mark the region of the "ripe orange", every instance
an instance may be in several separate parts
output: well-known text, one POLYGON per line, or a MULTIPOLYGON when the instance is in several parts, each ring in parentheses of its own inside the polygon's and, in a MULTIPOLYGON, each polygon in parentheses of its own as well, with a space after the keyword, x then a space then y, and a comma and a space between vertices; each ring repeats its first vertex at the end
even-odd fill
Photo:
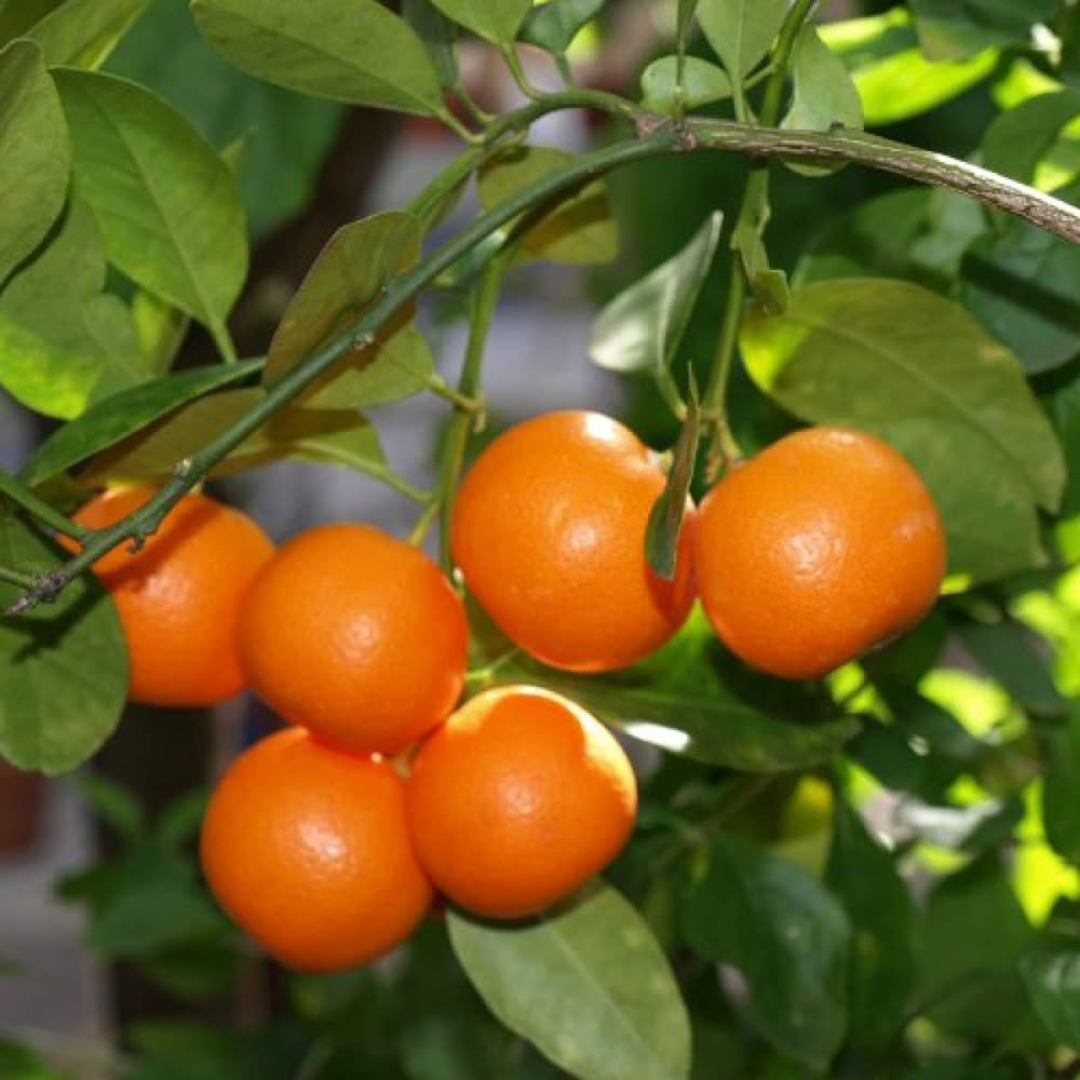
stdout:
POLYGON ((354 967, 379 956, 406 939, 430 907, 432 892, 412 850, 405 819, 405 784, 389 764, 329 748, 302 729, 291 728, 271 736, 239 756, 213 791, 201 832, 201 858, 205 875, 222 908, 269 953, 290 967, 309 972, 330 972, 354 967))
POLYGON ((696 553, 698 585, 705 612, 725 645, 750 665, 769 673, 794 680, 820 677, 916 624, 935 603, 946 566, 946 543, 938 512, 920 477, 901 455, 875 437, 853 430, 825 427, 802 430, 781 440, 726 476, 703 501, 699 514, 696 553))
POLYGON ((467 629, 463 606, 447 580, 423 553, 374 529, 353 523, 314 528, 285 544, 251 589, 241 620, 240 643, 243 666, 253 689, 284 719, 307 727, 330 743, 356 752, 396 754, 446 719, 461 693, 466 669, 467 629))
POLYGON ((665 486, 664 472, 646 447, 623 424, 594 412, 568 411, 543 415, 513 427, 484 450, 460 486, 452 516, 452 552, 469 588, 502 631, 529 654, 552 666, 580 672, 598 672, 632 665, 661 647, 684 623, 693 600, 690 566, 692 520, 682 534, 675 582, 666 582, 651 571, 645 559, 644 544, 649 514, 665 486))
POLYGON ((489 917, 514 918, 537 912, 576 890, 617 856, 633 831, 638 793, 632 767, 618 742, 593 716, 569 700, 541 689, 513 687, 486 691, 467 703, 425 742, 413 762, 407 793, 409 827, 420 862, 437 888, 460 906, 489 917))
MULTIPOLYGON (((130 697, 133 701, 160 706, 199 707, 225 700, 245 687, 237 644, 237 625, 242 604, 255 577, 273 555, 273 544, 249 517, 210 498, 192 493, 181 500, 139 552, 132 554, 124 544, 97 561, 93 568, 114 599, 125 634, 130 660, 130 697)), ((76 522, 93 530, 110 526, 142 506, 155 492, 151 487, 114 488, 90 501, 75 514, 76 522)))

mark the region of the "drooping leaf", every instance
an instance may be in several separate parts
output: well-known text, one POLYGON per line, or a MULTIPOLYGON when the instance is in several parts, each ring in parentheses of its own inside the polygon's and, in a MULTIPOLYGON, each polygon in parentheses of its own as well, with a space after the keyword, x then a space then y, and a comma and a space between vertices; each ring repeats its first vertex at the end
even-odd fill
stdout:
POLYGON ((401 11, 404 19, 423 43, 442 88, 448 90, 454 90, 461 84, 455 47, 457 32, 455 25, 441 13, 432 0, 403 0, 401 11))
POLYGON ((642 103, 648 110, 668 114, 676 114, 679 109, 692 109, 716 102, 731 96, 731 84, 724 71, 712 63, 693 56, 684 57, 681 87, 678 79, 679 71, 678 56, 666 56, 650 63, 641 76, 642 103))
POLYGON ((691 397, 674 452, 673 460, 664 490, 652 509, 646 531, 646 555, 650 566, 662 579, 675 580, 680 538, 682 534, 697 455, 700 432, 699 408, 695 389, 691 397))
POLYGON ((91 69, 100 67, 124 35, 149 4, 151 0, 68 0, 34 26, 27 36, 39 44, 47 66, 68 66, 91 69))
POLYGON ((890 1047, 901 1029, 916 981, 916 911, 907 887, 898 872, 895 857, 877 844, 856 812, 841 798, 834 810, 834 828, 825 881, 846 911, 853 933, 848 957, 847 986, 849 1037, 856 1047, 890 1047))
POLYGON ((521 41, 541 48, 555 55, 565 54, 580 30, 600 13, 607 0, 549 0, 549 2, 532 6, 522 23, 518 36, 521 41))
MULTIPOLYGON (((618 252, 618 235, 604 184, 598 181, 587 186, 537 223, 521 238, 521 247, 527 255, 556 262, 574 264, 604 263, 613 259, 618 252)), ((489 210, 506 201, 522 189, 567 166, 574 160, 574 155, 544 145, 509 149, 484 167, 479 174, 479 192, 482 205, 489 210)))
POLYGON ((720 59, 733 82, 739 83, 764 57, 779 32, 787 10, 787 0, 699 0, 696 12, 697 18, 711 47, 720 59))
POLYGON ((1060 501, 1064 480, 1061 450, 1011 354, 991 338, 959 306, 915 285, 899 281, 854 279, 817 283, 794 293, 787 313, 773 318, 750 318, 742 335, 742 352, 754 380, 788 409, 813 422, 843 424, 870 431, 892 443, 914 463, 936 499, 949 537, 951 570, 980 579, 996 577, 1040 562, 1035 506, 1053 509, 1060 501))
POLYGON ((988 48, 1028 44, 1035 24, 1051 22, 1057 6, 1056 0, 1025 0, 1020 4, 1004 0, 910 0, 923 53, 930 61, 966 59, 988 48))
MULTIPOLYGON (((413 265, 419 259, 421 238, 416 219, 402 211, 387 211, 343 227, 331 239, 304 280, 281 321, 271 343, 262 382, 270 386, 299 361, 349 327, 379 295, 389 278, 413 265)), ((336 409, 368 406, 405 397, 423 390, 433 375, 434 365, 428 345, 413 323, 415 305, 409 305, 378 333, 376 341, 345 356, 302 400, 307 407, 336 409)))
POLYGON ((450 19, 495 44, 508 45, 514 41, 534 0, 433 0, 437 7, 450 19))
MULTIPOLYGON (((0 619, 0 753, 20 769, 54 775, 76 769, 100 747, 119 721, 128 691, 127 650, 118 617, 111 601, 92 575, 84 575, 61 592, 54 603, 39 607, 19 617, 0 619)), ((48 572, 62 561, 62 553, 17 518, 0 517, 0 563, 29 574, 48 572)), ((0 582, 0 611, 19 599, 19 588, 0 582)))
POLYGON ((82 202, 74 199, 44 248, 12 277, 0 297, 0 383, 22 403, 39 412, 66 419, 80 415, 92 401, 143 381, 149 374, 139 348, 130 314, 120 298, 105 292, 106 263, 100 234, 92 214, 82 202))
POLYGON ((64 107, 74 136, 74 191, 90 205, 101 229, 108 258, 135 282, 190 314, 218 336, 244 281, 247 265, 246 228, 235 180, 225 163, 181 115, 143 88, 125 80, 103 74, 65 70, 56 73, 64 107))
POLYGON ((709 849, 708 868, 702 880, 688 884, 682 906, 683 928, 689 945, 703 957, 737 967, 748 985, 745 1009, 754 1026, 783 1053, 816 1070, 824 1070, 842 1042, 847 1027, 846 988, 850 927, 847 917, 836 899, 802 869, 766 853, 735 836, 719 835, 709 849))
POLYGON ((20 471, 20 478, 31 487, 42 484, 149 425, 187 402, 250 377, 261 365, 255 362, 192 369, 146 382, 94 404, 76 420, 60 428, 41 444, 20 471))
POLYGON ((53 81, 47 73, 39 47, 26 41, 15 41, 0 53, 0 285, 21 261, 31 254, 43 239, 63 209, 70 170, 70 150, 63 112, 53 81))
POLYGON ((1026 955, 1020 962, 1020 971, 1029 998, 1042 1021, 1059 1043, 1075 1051, 1080 1049, 1080 950, 1047 951, 1039 950, 1026 955))
POLYGON ((533 1043, 548 1058, 580 1080, 688 1080, 690 1064, 690 1026, 680 994, 663 952, 636 909, 610 887, 600 885, 567 908, 521 924, 487 924, 452 912, 447 915, 451 940, 458 959, 490 1009, 508 1027, 533 1043))
POLYGON ((288 0, 193 0, 192 9, 197 25, 208 42, 231 63, 251 75, 300 92, 352 104, 384 108, 417 115, 445 116, 438 78, 420 40, 404 20, 375 0, 309 0, 301 5, 288 0))
POLYGON ((986 168, 1029 184, 1034 177, 1038 163, 1051 149, 1063 128, 1080 113, 1080 94, 1067 89, 1056 92, 1038 95, 1002 112, 988 128, 983 140, 983 158, 986 168))

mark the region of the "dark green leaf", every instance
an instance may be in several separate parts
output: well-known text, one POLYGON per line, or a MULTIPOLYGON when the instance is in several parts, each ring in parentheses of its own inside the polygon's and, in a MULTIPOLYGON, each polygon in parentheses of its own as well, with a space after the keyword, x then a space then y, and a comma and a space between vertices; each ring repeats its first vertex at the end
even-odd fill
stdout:
POLYGON ((1051 149, 1064 127, 1080 113, 1080 95, 1069 89, 1029 98, 1013 108, 1003 111, 989 127, 983 140, 983 159, 987 168, 1025 183, 1030 183, 1034 178, 1037 165, 1051 149))
POLYGON ((778 34, 787 10, 787 0, 699 0, 696 12, 698 20, 710 44, 734 82, 740 82, 764 57, 778 34))
POLYGON ((451 940, 457 957, 490 1009, 504 1024, 536 1045, 548 1058, 580 1080, 686 1080, 690 1066, 690 1030, 685 1008, 665 956, 635 908, 610 887, 600 885, 565 909, 523 924, 487 924, 451 912, 448 917, 451 940))
MULTIPOLYGON (((580 264, 603 263, 612 260, 618 252, 618 235, 604 184, 598 181, 587 186, 530 229, 521 240, 521 247, 531 256, 561 263, 580 264)), ((508 200, 522 189, 536 183, 545 176, 564 168, 575 160, 574 155, 551 147, 528 146, 509 149, 482 169, 479 176, 479 192, 482 205, 489 210, 508 200)))
POLYGON ((93 405, 76 420, 60 428, 41 445, 20 471, 20 478, 29 485, 35 486, 45 482, 142 429, 184 404, 210 392, 243 380, 261 368, 261 363, 255 361, 235 365, 198 368, 162 377, 129 389, 93 405))
POLYGON ((534 0, 432 0, 448 18, 496 44, 509 45, 514 41, 534 0))
POLYGON ((1061 54, 1060 73, 1065 83, 1075 90, 1080 91, 1080 10, 1074 6, 1066 11, 1063 18, 1061 38, 1061 54))
POLYGON ((0 0, 0 46, 18 37, 25 37, 28 30, 60 5, 65 0, 0 0))
POLYGON ((1052 510, 1060 501, 1065 476, 1060 447, 1011 354, 991 339, 961 307, 918 286, 900 281, 854 279, 819 283, 795 292, 788 312, 776 318, 750 318, 741 339, 743 355, 756 382, 789 410, 813 422, 844 424, 872 432, 892 443, 914 463, 936 499, 949 537, 951 569, 981 580, 1037 564, 1041 558, 1036 531, 1036 504, 1052 510))
MULTIPOLYGON (((15 618, 0 619, 0 753, 19 768, 54 775, 75 769, 97 750, 119 722, 128 689, 127 650, 114 606, 93 577, 84 576, 67 587, 54 602, 15 618)), ((61 561, 61 554, 18 519, 0 518, 0 564, 33 574, 50 571, 61 561)), ((6 608, 21 596, 16 587, 0 583, 0 611, 6 608)))
POLYGON ((607 0, 549 0, 549 2, 531 7, 522 24, 518 36, 521 41, 534 45, 556 55, 565 54, 580 30, 600 13, 607 0))
POLYGON ((22 403, 39 412, 66 419, 80 415, 91 402, 143 381, 148 375, 128 309, 118 297, 103 292, 106 280, 106 263, 100 235, 92 214, 82 202, 73 201, 45 247, 13 275, 0 297, 0 383, 22 403))
POLYGON ((666 56, 653 61, 645 70, 641 78, 642 103, 648 110, 674 115, 681 110, 697 108, 731 96, 731 85, 725 71, 713 64, 693 56, 684 57, 681 86, 678 79, 678 57, 666 56))
POLYGON ((439 81, 440 86, 447 90, 454 90, 460 86, 460 77, 455 47, 457 32, 455 25, 442 14, 431 0, 403 0, 401 11, 403 17, 423 43, 439 81))
POLYGON ((180 114, 140 86, 111 76, 66 70, 55 73, 73 137, 75 192, 91 206, 102 232, 108 258, 134 281, 204 323, 218 337, 224 333, 224 321, 243 284, 247 268, 246 228, 234 178, 220 157, 180 114))
POLYGON ((712 844, 705 878, 689 886, 683 907, 684 932, 691 947, 704 957, 736 966, 748 983, 747 1013, 765 1037, 785 1054, 815 1069, 824 1070, 843 1040, 846 1028, 846 985, 850 928, 843 909, 823 887, 799 868, 755 848, 740 838, 721 835, 712 844))
MULTIPOLYGON (((379 295, 389 278, 413 265, 419 259, 421 239, 418 224, 412 216, 399 211, 389 211, 349 224, 336 232, 311 268, 281 321, 271 343, 263 381, 270 386, 290 368, 355 322, 379 295)), ((375 342, 346 356, 302 398, 307 407, 335 409, 372 405, 405 397, 425 389, 435 368, 428 345, 413 323, 415 305, 408 305, 380 332, 375 342)))
POLYGON ((683 250, 624 291, 606 306, 594 323, 589 346, 589 355, 599 366, 623 373, 649 373, 658 376, 670 369, 715 255, 723 220, 721 212, 715 211, 705 222, 683 250))
POLYGON ((203 786, 186 793, 175 800, 164 810, 156 823, 154 832, 157 842, 167 848, 177 848, 198 834, 210 795, 209 790, 203 786))
POLYGON ((97 816, 101 818, 119 838, 129 841, 135 840, 143 832, 145 823, 143 810, 138 800, 129 789, 105 776, 93 773, 86 773, 77 778, 78 790, 97 816))
POLYGON ((67 1080, 63 1075, 49 1067, 42 1058, 28 1048, 0 1036, 0 1075, 7 1080, 67 1080))
POLYGON ((1024 957, 1020 964, 1020 971, 1029 997, 1041 1019, 1057 1041, 1072 1050, 1080 1050, 1080 951, 1070 950, 1051 952, 1035 952, 1024 957))
POLYGON ((289 89, 347 103, 377 107, 419 115, 445 115, 438 78, 419 38, 403 20, 375 0, 309 0, 301 5, 289 0, 193 0, 192 10, 201 33, 216 50, 243 71, 289 89))
POLYGON ((16 41, 0 52, 0 285, 21 261, 31 254, 44 238, 64 206, 70 168, 70 150, 64 117, 53 81, 46 71, 39 47, 27 41, 16 41))
POLYGON ((1067 723, 1062 725, 1043 725, 1039 733, 1044 744, 1048 767, 1043 787, 1042 808, 1047 841, 1062 858, 1076 865, 1080 865, 1080 739, 1080 706, 1075 701, 1070 704, 1067 723))
POLYGON ((670 581, 675 579, 680 537, 684 526, 700 435, 699 410, 695 392, 691 397, 674 452, 674 457, 664 490, 650 514, 646 534, 646 555, 650 566, 660 577, 670 581))
POLYGON ((151 0, 68 0, 33 27, 27 36, 38 43, 48 66, 69 66, 94 69, 102 64, 134 22, 144 11, 151 0))
POLYGON ((895 858, 873 840, 860 816, 842 799, 837 799, 834 811, 834 828, 825 881, 846 911, 853 930, 847 974, 849 1038, 854 1046, 870 1048, 891 1046, 902 1027, 909 1000, 915 986, 916 964, 916 912, 908 889, 897 870, 895 858))
POLYGON ((927 58, 933 61, 966 59, 990 47, 1029 44, 1034 24, 1052 22, 1058 0, 978 0, 910 0, 922 49, 927 58))

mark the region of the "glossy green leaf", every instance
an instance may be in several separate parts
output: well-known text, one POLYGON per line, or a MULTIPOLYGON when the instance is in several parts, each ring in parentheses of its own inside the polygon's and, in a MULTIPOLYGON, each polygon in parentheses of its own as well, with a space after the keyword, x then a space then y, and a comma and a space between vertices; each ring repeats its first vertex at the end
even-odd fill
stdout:
MULTIPOLYGON (((421 239, 418 224, 411 215, 398 211, 388 211, 342 227, 331 239, 304 280, 281 321, 271 343, 263 380, 269 386, 299 361, 347 329, 377 299, 389 278, 413 265, 419 259, 421 239)), ((423 391, 433 375, 434 363, 426 342, 413 323, 415 305, 408 305, 382 330, 373 344, 348 354, 302 398, 307 407, 335 409, 368 406, 401 398, 423 391)))
POLYGON ((197 368, 145 382, 94 404, 76 420, 60 428, 41 444, 19 472, 20 478, 31 487, 42 484, 146 427, 170 412, 200 396, 244 380, 260 369, 260 363, 256 361, 234 365, 197 368))
POLYGON ((460 77, 455 47, 457 36, 457 27, 443 15, 431 0, 402 0, 401 15, 423 43, 439 81, 440 86, 447 90, 454 90, 460 86, 460 77))
POLYGON ((534 45, 556 55, 565 54, 581 29, 600 13, 607 0, 548 0, 547 3, 532 6, 521 26, 518 36, 521 41, 534 45))
POLYGON ((590 338, 589 355, 600 367, 624 373, 648 373, 656 376, 669 370, 689 324, 690 318, 715 256, 721 232, 723 217, 721 211, 714 211, 683 250, 653 270, 644 278, 621 293, 605 307, 595 321, 590 338))
POLYGON ((1042 1021, 1057 1041, 1072 1050, 1080 1050, 1080 951, 1075 950, 1037 951, 1023 957, 1020 963, 1020 971, 1028 996, 1042 1021))
POLYGON ((1048 766, 1042 790, 1042 812, 1047 841, 1062 858, 1075 865, 1080 865, 1080 800, 1076 797, 1080 788, 1080 706, 1075 701, 1070 704, 1066 723, 1059 725, 1043 725, 1040 729, 1040 739, 1043 744, 1048 766))
POLYGON ((243 284, 247 268, 246 228, 235 180, 225 163, 181 115, 143 88, 125 80, 101 74, 66 70, 55 73, 74 138, 74 191, 90 205, 101 229, 108 259, 141 286, 158 295, 206 325, 215 334, 223 333, 224 321, 243 284))
POLYGON ((813 1069, 824 1070, 842 1042, 847 1027, 846 1004, 850 925, 838 901, 802 869, 759 850, 737 836, 720 835, 711 844, 705 877, 688 885, 682 908, 684 934, 690 946, 701 956, 736 967, 747 982, 748 992, 745 1008, 755 1027, 780 1051, 813 1069))
POLYGON ((910 0, 922 50, 930 61, 966 59, 990 47, 1019 46, 1029 45, 1034 25, 1053 21, 1058 0, 1025 0, 1021 3, 1007 0, 910 0))
POLYGON ((855 1047, 890 1047, 901 1030, 916 980, 916 911, 907 887, 898 872, 895 858, 872 838, 860 816, 844 801, 838 798, 834 811, 834 827, 825 881, 846 912, 853 931, 847 971, 847 1001, 850 1038, 855 1047))
POLYGON ((950 568, 980 579, 998 576, 1039 562, 1035 505, 1052 510, 1059 504, 1065 480, 1061 450, 1011 354, 988 336, 961 307, 914 284, 888 280, 851 279, 816 283, 796 292, 784 316, 748 320, 741 341, 745 362, 756 382, 788 409, 813 422, 844 424, 869 431, 894 444, 919 470, 937 501, 950 540, 950 568))
POLYGON ((438 78, 420 39, 404 20, 375 0, 306 0, 302 5, 289 0, 192 0, 192 10, 201 33, 217 52, 246 73, 300 92, 352 104, 379 107, 417 115, 445 115, 438 78))
POLYGON ((648 110, 668 114, 677 114, 680 109, 692 109, 716 102, 731 96, 731 85, 727 75, 720 67, 696 57, 684 57, 681 88, 678 79, 678 57, 666 56, 654 61, 644 71, 641 78, 642 103, 648 110))
POLYGON ((787 0, 699 0, 696 12, 697 18, 710 45, 723 64, 733 81, 740 82, 765 56, 779 32, 787 10, 787 0))
POLYGON ((106 263, 100 234, 89 210, 80 201, 73 201, 45 247, 12 277, 0 297, 0 383, 22 403, 39 412, 63 419, 79 416, 90 402, 143 381, 149 374, 139 348, 130 314, 120 298, 103 292, 106 279, 106 263))
POLYGON ((70 152, 64 117, 53 81, 47 72, 38 46, 25 41, 16 41, 0 52, 0 285, 17 265, 30 255, 43 239, 63 208, 69 180, 70 152))
MULTIPOLYGON (((93 577, 87 574, 67 587, 52 604, 43 605, 19 617, 0 619, 0 753, 20 769, 54 775, 74 770, 92 755, 112 732, 121 716, 128 690, 127 651, 118 616, 108 596, 93 577)), ((21 521, 7 515, 0 519, 0 564, 31 574, 50 571, 63 559, 62 553, 21 521)), ((0 610, 6 609, 22 595, 18 588, 0 582, 0 610)))
POLYGON ((484 923, 452 912, 448 915, 450 937, 457 957, 489 1008, 507 1027, 530 1041, 556 1065, 582 1080, 687 1080, 690 1067, 690 1028, 684 1005, 664 954, 636 909, 610 887, 599 885, 566 908, 521 924, 484 923))
POLYGON ((674 453, 672 463, 664 490, 651 511, 646 531, 646 554, 650 567, 663 579, 670 581, 675 579, 680 540, 689 503, 690 490, 697 456, 700 433, 699 409, 696 391, 691 396, 674 453))
POLYGON ((532 6, 534 0, 432 0, 447 17, 476 34, 496 44, 507 45, 514 41, 525 18, 532 6))
POLYGON ((1002 112, 988 128, 983 140, 983 161, 988 169, 1027 183, 1033 180, 1038 162, 1050 151, 1064 127, 1080 113, 1080 95, 1070 89, 1038 95, 1002 112))
POLYGON ((749 673, 722 651, 705 619, 697 614, 675 640, 649 660, 630 669, 605 675, 576 676, 526 661, 500 668, 498 681, 505 684, 520 682, 545 686, 572 698, 633 737, 695 760, 747 772, 764 773, 807 768, 829 761, 861 728, 856 718, 837 716, 835 708, 806 685, 785 684, 749 673))
MULTIPOLYGON (((587 186, 531 228, 520 241, 524 252, 534 257, 562 263, 577 264, 605 263, 612 260, 618 252, 618 235, 604 184, 598 181, 587 186)), ((479 176, 480 203, 489 211, 544 177, 565 167, 575 160, 573 155, 550 147, 529 146, 509 149, 482 169, 479 176)))
POLYGON ((63 65, 89 69, 99 68, 124 35, 149 4, 150 0, 68 0, 33 27, 27 36, 40 45, 46 64, 51 67, 63 65))

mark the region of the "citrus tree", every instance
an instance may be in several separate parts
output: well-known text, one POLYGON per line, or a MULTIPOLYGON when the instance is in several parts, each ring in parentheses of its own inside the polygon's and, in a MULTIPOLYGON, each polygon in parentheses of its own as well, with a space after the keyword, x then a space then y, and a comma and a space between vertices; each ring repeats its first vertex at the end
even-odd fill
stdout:
MULTIPOLYGON (((8 0, 0 5, 0 386, 23 407, 60 422, 0 490, 0 753, 19 769, 61 775, 92 759, 131 701, 166 707, 212 706, 248 686, 290 725, 240 756, 204 804, 193 794, 152 822, 126 791, 89 775, 84 792, 124 842, 120 855, 64 882, 63 893, 88 905, 90 946, 196 1001, 227 993, 255 945, 296 972, 285 1006, 252 1031, 158 1022, 128 1035, 137 1052, 116 1070, 134 1076, 727 1078, 820 1076, 940 1078, 1075 1075, 1080 1063, 1080 800, 1080 578, 1076 577, 1080 408, 1080 8, 1070 0, 914 0, 838 23, 817 18, 814 0, 679 0, 664 7, 669 41, 625 96, 576 85, 569 52, 583 30, 603 42, 605 0, 308 0, 205 0, 158 6, 161 57, 200 34, 239 114, 294 118, 302 173, 319 160, 337 119, 308 98, 386 110, 443 124, 462 152, 406 206, 344 225, 316 258, 260 358, 238 357, 229 320, 248 273, 250 234, 302 206, 307 181, 276 185, 264 144, 213 131, 183 79, 165 87, 159 62, 118 61, 147 0, 8 0), (538 259, 585 266, 615 260, 622 236, 647 254, 595 314, 587 360, 633 379, 636 420, 667 440, 652 452, 620 421, 567 407, 485 440, 487 336, 508 277, 538 259), (413 535, 394 539, 357 521, 311 530, 275 550, 256 523, 199 491, 208 480, 289 458, 360 470, 416 501, 413 535), (393 469, 370 417, 383 404, 419 394, 443 398, 449 415, 431 491, 393 469), (469 343, 456 386, 440 375, 416 318, 419 301, 465 296, 469 343), (501 56, 525 104, 491 116, 471 99, 458 68, 458 41, 471 35, 501 56), (532 141, 537 120, 573 108, 605 119, 595 150, 577 156, 532 141), (521 48, 548 53, 565 86, 540 91, 522 67, 521 48), (431 237, 472 185, 480 211, 446 239, 431 237), (202 328, 204 362, 172 371, 180 345, 202 328), (885 127, 932 137, 915 146, 863 130, 885 127), (201 828, 201 876, 187 848, 201 828), (960 134, 939 119, 964 108, 960 134)), ((50 1075, 29 1050, 0 1041, 4 1076, 50 1075)))

